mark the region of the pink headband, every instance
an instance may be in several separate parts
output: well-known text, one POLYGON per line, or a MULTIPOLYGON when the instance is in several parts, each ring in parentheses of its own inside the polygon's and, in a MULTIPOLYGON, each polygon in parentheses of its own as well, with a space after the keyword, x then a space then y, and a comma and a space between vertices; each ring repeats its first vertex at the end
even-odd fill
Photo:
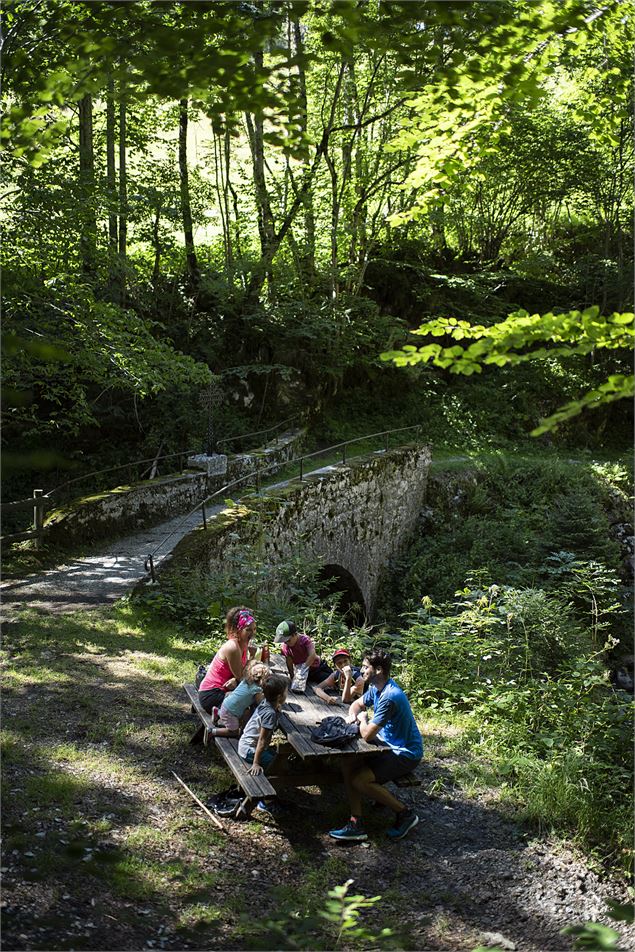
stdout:
POLYGON ((246 610, 242 610, 238 615, 236 623, 236 628, 240 631, 246 628, 255 623, 254 617, 246 610))

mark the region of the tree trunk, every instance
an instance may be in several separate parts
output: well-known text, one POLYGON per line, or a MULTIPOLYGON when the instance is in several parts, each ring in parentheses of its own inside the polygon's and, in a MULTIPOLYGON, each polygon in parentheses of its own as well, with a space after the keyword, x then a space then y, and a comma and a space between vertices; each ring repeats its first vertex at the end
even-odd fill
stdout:
POLYGON ((119 192, 118 215, 118 268, 119 302, 123 307, 125 303, 126 289, 126 278, 125 273, 127 249, 127 177, 126 154, 126 136, 127 132, 126 115, 126 105, 123 87, 120 91, 119 114, 119 192))
POLYGON ((154 290, 155 298, 157 297, 158 285, 160 274, 160 263, 162 248, 160 237, 160 216, 161 210, 159 204, 157 206, 152 227, 152 244, 154 251, 154 261, 152 277, 152 285, 154 290))
POLYGON ((91 94, 86 94, 79 102, 79 154, 81 207, 80 216, 80 252, 83 272, 87 275, 94 276, 96 268, 96 244, 97 232, 94 199, 94 160, 93 137, 93 117, 92 98, 91 94))
MULTIPOLYGON (((262 112, 253 113, 245 113, 245 117, 252 159, 252 171, 257 212, 259 234, 261 249, 261 257, 264 264, 264 273, 268 282, 270 295, 273 287, 272 257, 270 252, 275 240, 275 224, 265 176, 264 151, 264 121, 262 112)), ((262 70, 263 64, 263 52, 259 51, 254 54, 254 62, 257 70, 262 70)))
POLYGON ((200 276, 197 258, 194 243, 187 158, 188 104, 188 99, 180 99, 179 124, 179 148, 178 153, 180 184, 181 209, 186 253, 187 270, 190 282, 193 287, 198 287, 200 276))
MULTIPOLYGON (((315 217, 313 199, 313 191, 310 186, 306 191, 303 199, 304 215, 304 229, 305 237, 302 263, 305 274, 310 280, 315 274, 315 217)), ((302 126, 302 132, 306 137, 308 130, 308 104, 305 67, 303 58, 304 49, 300 19, 294 19, 293 26, 295 54, 297 61, 298 87, 300 99, 300 115, 302 126)), ((308 162, 305 162, 304 173, 308 172, 308 162)))
POLYGON ((303 203, 306 193, 313 185, 314 179, 322 159, 326 152, 329 140, 334 123, 335 112, 341 89, 343 71, 340 69, 336 83, 335 91, 327 124, 323 131, 321 139, 316 148, 312 163, 305 173, 302 184, 296 193, 294 199, 279 228, 274 234, 266 253, 253 271, 247 290, 246 301, 251 304, 257 301, 265 279, 274 257, 281 245, 303 203))
POLYGON ((117 200, 115 154, 116 130, 115 102, 114 97, 114 80, 109 79, 107 87, 106 102, 106 156, 108 219, 109 247, 113 261, 117 251, 117 200))

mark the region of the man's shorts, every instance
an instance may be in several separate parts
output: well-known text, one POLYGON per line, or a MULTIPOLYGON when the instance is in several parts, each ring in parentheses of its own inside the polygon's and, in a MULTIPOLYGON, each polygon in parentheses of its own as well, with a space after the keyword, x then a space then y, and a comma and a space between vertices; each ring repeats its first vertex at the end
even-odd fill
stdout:
POLYGON ((411 773, 419 764, 420 760, 397 755, 391 751, 371 755, 364 760, 364 765, 369 767, 372 771, 375 777, 375 781, 380 784, 384 784, 392 780, 396 780, 411 773))
MULTIPOLYGON (((260 760, 260 764, 265 772, 272 763, 277 754, 277 748, 272 750, 270 746, 261 753, 260 760)), ((247 761, 250 765, 253 764, 255 752, 255 749, 249 751, 243 759, 247 761)))

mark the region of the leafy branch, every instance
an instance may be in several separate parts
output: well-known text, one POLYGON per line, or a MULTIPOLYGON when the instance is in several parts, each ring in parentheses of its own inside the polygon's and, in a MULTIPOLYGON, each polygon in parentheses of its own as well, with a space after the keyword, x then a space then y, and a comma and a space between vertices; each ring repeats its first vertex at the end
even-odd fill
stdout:
MULTIPOLYGON (((608 316, 600 316, 598 307, 594 306, 582 311, 574 310, 560 314, 530 315, 525 309, 514 312, 505 320, 489 326, 471 324, 467 321, 450 318, 440 318, 424 323, 412 334, 427 337, 449 337, 455 341, 472 340, 468 346, 430 343, 418 348, 411 344, 380 354, 382 360, 391 361, 398 367, 431 364, 456 374, 469 375, 482 372, 482 367, 492 365, 500 367, 556 357, 587 355, 601 349, 631 349, 635 333, 633 313, 614 313, 608 316)), ((532 435, 537 436, 553 429, 560 423, 576 415, 586 408, 594 408, 621 398, 632 396, 635 391, 635 378, 631 375, 615 374, 580 398, 564 405, 532 431, 532 435)))

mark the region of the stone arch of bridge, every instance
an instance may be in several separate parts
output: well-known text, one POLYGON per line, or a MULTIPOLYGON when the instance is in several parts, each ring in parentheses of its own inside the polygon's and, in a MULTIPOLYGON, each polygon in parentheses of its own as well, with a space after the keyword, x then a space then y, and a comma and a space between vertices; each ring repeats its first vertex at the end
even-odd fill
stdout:
POLYGON ((349 624, 361 625, 368 618, 368 607, 360 586, 354 575, 341 565, 331 562, 322 566, 318 576, 320 594, 326 596, 336 593, 341 593, 340 610, 349 624))

